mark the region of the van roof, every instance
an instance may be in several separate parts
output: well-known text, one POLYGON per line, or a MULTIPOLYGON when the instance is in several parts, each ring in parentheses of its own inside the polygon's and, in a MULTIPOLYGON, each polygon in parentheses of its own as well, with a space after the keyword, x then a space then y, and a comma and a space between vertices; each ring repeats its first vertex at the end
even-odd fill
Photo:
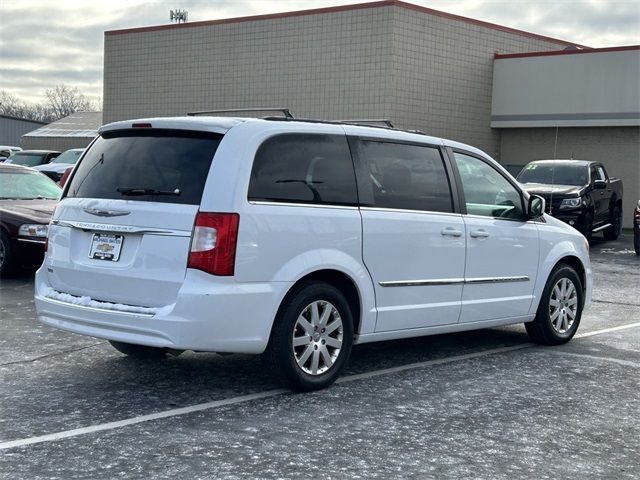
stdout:
POLYGON ((469 145, 450 140, 429 136, 421 132, 391 128, 319 120, 272 118, 258 118, 199 116, 185 116, 181 117, 167 117, 145 118, 114 122, 103 126, 98 130, 100 134, 111 131, 134 129, 134 125, 139 124, 141 128, 156 128, 182 130, 191 130, 204 131, 224 134, 230 129, 243 123, 256 122, 287 124, 288 125, 303 124, 307 125, 311 123, 318 125, 339 125, 343 126, 347 134, 367 135, 373 137, 401 139, 408 141, 422 142, 448 146, 452 148, 460 148, 484 156, 489 156, 480 150, 469 145))

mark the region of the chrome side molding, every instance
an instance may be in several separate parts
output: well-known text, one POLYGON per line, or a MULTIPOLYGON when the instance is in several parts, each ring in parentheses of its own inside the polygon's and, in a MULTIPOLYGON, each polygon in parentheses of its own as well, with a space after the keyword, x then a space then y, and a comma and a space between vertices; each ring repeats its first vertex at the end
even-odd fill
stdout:
POLYGON ((447 285, 462 284, 484 284, 499 283, 522 282, 528 281, 531 279, 527 276, 512 276, 508 277, 493 277, 471 278, 463 279, 459 278, 447 279, 421 280, 386 281, 379 282, 379 285, 383 287, 421 286, 447 285))

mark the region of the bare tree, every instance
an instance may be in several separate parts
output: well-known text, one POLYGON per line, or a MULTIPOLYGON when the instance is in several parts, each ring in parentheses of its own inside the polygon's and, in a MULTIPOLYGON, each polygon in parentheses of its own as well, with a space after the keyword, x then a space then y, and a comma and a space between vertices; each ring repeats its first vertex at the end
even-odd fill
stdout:
POLYGON ((72 114, 78 111, 85 110, 92 110, 92 103, 81 93, 77 87, 69 87, 62 84, 46 90, 45 94, 47 98, 50 109, 56 120, 72 114))
POLYGON ((24 102, 4 90, 0 90, 0 114, 26 119, 48 122, 54 120, 51 112, 46 105, 40 104, 32 104, 24 102))

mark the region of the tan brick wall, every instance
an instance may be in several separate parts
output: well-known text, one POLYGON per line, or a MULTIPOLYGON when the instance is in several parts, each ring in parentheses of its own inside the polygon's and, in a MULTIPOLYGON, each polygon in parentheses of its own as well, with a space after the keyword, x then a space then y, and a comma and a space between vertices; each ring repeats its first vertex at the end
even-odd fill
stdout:
POLYGON ((327 119, 365 118, 391 118, 399 127, 419 129, 431 134, 470 143, 498 157, 499 134, 490 130, 491 87, 494 52, 511 53, 563 48, 560 44, 394 6, 381 7, 243 22, 105 35, 104 102, 104 122, 138 117, 180 115, 196 110, 266 106, 288 107, 299 117, 327 119))
POLYGON ((499 132, 490 130, 491 107, 494 53, 516 53, 563 49, 558 44, 526 36, 492 29, 482 26, 405 9, 397 8, 394 12, 394 29, 393 88, 395 109, 392 116, 402 128, 416 128, 432 135, 464 142, 482 149, 495 158, 499 158, 499 132))

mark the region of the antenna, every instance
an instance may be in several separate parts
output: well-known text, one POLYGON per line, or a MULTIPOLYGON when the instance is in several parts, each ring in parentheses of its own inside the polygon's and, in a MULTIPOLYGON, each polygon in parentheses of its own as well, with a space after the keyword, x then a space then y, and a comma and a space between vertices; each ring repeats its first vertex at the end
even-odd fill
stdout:
POLYGON ((176 9, 177 10, 170 10, 170 14, 169 17, 170 21, 178 23, 186 23, 188 18, 188 12, 189 11, 176 9))
MULTIPOLYGON (((552 170, 552 174, 551 183, 552 186, 550 196, 549 214, 552 215, 553 213, 553 195, 555 176, 555 168, 553 164, 551 166, 552 170)), ((557 149, 558 137, 559 127, 560 126, 556 125, 555 133, 554 150, 553 159, 556 160, 557 154, 557 149)))

